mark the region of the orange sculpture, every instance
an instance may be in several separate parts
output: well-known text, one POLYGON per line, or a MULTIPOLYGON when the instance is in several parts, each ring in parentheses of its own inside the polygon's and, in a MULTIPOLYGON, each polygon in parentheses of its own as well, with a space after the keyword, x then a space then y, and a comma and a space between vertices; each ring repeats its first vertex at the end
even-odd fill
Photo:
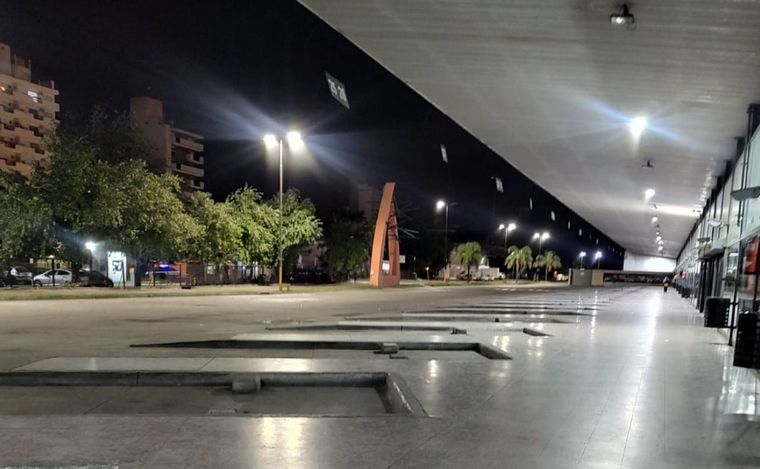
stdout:
POLYGON ((400 257, 398 230, 395 203, 393 197, 395 183, 389 181, 384 187, 374 233, 371 259, 370 264, 370 284, 375 287, 398 286, 400 282, 400 257), (387 269, 384 268, 386 249, 387 251, 387 269))

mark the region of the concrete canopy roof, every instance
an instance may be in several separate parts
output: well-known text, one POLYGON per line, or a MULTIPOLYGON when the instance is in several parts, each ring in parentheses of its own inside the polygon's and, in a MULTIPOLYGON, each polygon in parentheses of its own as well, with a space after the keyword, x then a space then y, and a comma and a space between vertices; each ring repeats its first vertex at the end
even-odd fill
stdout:
POLYGON ((303 4, 499 154, 502 157, 629 251, 657 255, 653 217, 658 216, 667 256, 676 256, 697 218, 694 209, 699 207, 735 152, 735 137, 746 134, 746 110, 749 103, 760 101, 760 1, 676 0, 641 0, 630 5, 638 26, 635 30, 616 29, 609 24, 609 16, 620 8, 617 2, 564 0, 300 0, 303 4), (634 116, 646 116, 650 124, 637 142, 627 126, 634 116), (648 187, 657 192, 648 204, 643 196, 648 187), (640 167, 650 159, 655 169, 640 167))

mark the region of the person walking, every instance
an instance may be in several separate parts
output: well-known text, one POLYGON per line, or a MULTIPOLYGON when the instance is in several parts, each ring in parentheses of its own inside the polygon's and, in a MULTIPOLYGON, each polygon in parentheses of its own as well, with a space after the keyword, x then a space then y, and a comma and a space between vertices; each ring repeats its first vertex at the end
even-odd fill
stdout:
POLYGON ((664 292, 666 293, 668 290, 669 285, 670 281, 669 277, 666 275, 663 279, 662 283, 663 285, 664 292))

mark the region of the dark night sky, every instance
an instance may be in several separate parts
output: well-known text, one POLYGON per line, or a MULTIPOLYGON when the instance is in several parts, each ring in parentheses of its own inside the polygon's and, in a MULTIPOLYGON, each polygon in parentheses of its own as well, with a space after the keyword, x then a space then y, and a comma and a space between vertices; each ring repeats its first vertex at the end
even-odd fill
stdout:
POLYGON ((301 128, 312 155, 286 161, 286 185, 297 187, 317 204, 323 217, 348 204, 350 181, 378 184, 390 180, 398 182, 398 201, 411 217, 406 226, 421 230, 426 242, 402 241, 402 251, 430 258, 430 228, 442 224, 432 207, 438 197, 456 201, 450 212, 453 241, 493 241, 495 253, 502 238, 495 231, 501 221, 514 220, 520 227, 510 235, 510 241, 525 243, 535 230, 550 230, 552 238, 545 246, 558 252, 568 265, 581 249, 591 253, 601 248, 608 267, 622 267, 622 249, 520 173, 295 1, 131 1, 127 2, 0 0, 0 41, 10 44, 16 54, 32 60, 34 79, 53 79, 60 91, 61 121, 86 117, 95 105, 115 110, 127 110, 129 97, 147 95, 165 101, 165 114, 177 126, 206 136, 206 187, 218 199, 247 182, 269 195, 276 189, 276 169, 271 158, 266 158, 260 138, 266 131, 293 124, 301 128), (351 110, 345 109, 330 96, 325 80, 326 71, 346 84, 351 110), (504 179, 504 194, 495 191, 493 175, 504 179), (446 144, 450 163, 441 161, 439 144, 446 144))

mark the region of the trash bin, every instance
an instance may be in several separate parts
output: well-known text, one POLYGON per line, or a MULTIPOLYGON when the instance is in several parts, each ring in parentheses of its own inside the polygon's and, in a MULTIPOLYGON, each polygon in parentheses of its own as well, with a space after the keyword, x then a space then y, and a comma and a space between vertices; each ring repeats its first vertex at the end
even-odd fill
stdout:
POLYGON ((704 320, 704 326, 711 328, 727 328, 729 325, 729 317, 730 301, 728 298, 716 297, 708 297, 706 301, 704 320))
POLYGON ((733 366, 760 369, 760 313, 748 313, 739 314, 737 325, 737 333, 734 354, 733 366))

